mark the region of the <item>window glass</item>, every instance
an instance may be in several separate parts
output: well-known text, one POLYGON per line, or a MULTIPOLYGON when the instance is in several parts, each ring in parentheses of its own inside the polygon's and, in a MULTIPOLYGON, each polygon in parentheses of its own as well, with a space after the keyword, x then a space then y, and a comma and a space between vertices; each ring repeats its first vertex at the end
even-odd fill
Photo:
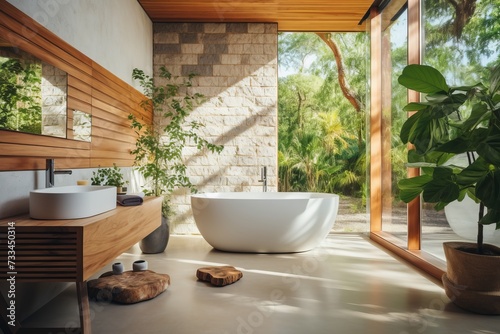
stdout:
MULTIPOLYGON (((436 68, 444 74, 449 85, 467 85, 476 83, 484 80, 485 73, 484 68, 499 62, 500 36, 498 0, 457 1, 458 6, 454 7, 449 1, 422 0, 422 19, 424 23, 422 43, 422 62, 436 68)), ((444 212, 437 212, 428 204, 423 204, 422 211, 422 249, 443 259, 442 242, 449 240, 458 240, 462 239, 475 240, 477 233, 476 223, 478 207, 472 201, 468 201, 449 205, 444 212)), ((492 228, 490 232, 485 232, 485 237, 489 243, 500 245, 500 231, 495 232, 492 228)))
POLYGON ((382 128, 383 155, 382 178, 382 201, 383 207, 382 230, 397 236, 402 239, 407 239, 407 211, 406 204, 399 200, 397 181, 406 176, 405 160, 406 156, 406 145, 402 144, 399 138, 399 132, 403 123, 408 116, 403 109, 407 102, 407 92, 397 81, 402 70, 407 63, 407 9, 403 8, 388 9, 383 11, 382 66, 382 105, 383 113, 382 128))

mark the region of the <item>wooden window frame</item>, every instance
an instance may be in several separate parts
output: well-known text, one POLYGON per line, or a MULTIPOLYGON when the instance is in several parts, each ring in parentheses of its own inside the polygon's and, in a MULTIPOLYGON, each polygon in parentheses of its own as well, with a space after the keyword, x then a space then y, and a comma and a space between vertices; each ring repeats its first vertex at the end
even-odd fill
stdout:
MULTIPOLYGON (((429 275, 439 284, 442 276, 446 270, 446 262, 426 252, 421 250, 421 204, 419 198, 408 204, 408 237, 406 242, 387 232, 383 232, 383 220, 382 216, 383 208, 382 190, 387 171, 384 165, 388 155, 384 156, 383 117, 383 97, 388 95, 384 91, 384 63, 387 67, 384 57, 383 47, 384 41, 382 37, 383 29, 382 11, 377 8, 371 8, 370 13, 371 63, 370 78, 371 82, 370 101, 370 124, 369 128, 370 142, 370 239, 392 252, 429 275)), ((408 64, 421 64, 421 0, 408 0, 408 64)), ((419 93, 412 91, 408 91, 408 102, 419 101, 419 93)), ((414 176, 419 175, 419 169, 408 169, 408 176, 414 176)))

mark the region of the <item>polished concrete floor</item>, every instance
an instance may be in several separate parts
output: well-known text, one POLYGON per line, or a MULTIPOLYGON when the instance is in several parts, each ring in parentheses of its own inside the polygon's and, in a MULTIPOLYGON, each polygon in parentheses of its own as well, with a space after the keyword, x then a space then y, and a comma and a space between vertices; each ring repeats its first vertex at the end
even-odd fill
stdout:
MULTIPOLYGON (((166 292, 151 300, 131 305, 91 302, 92 333, 122 333, 225 334, 239 333, 289 334, 341 333, 399 334, 464 333, 483 334, 500 333, 500 317, 479 315, 468 313, 450 304, 441 287, 414 269, 371 242, 364 234, 349 234, 333 233, 319 247, 309 252, 292 254, 240 254, 215 251, 200 236, 172 236, 165 254, 143 255, 136 245, 118 258, 128 269, 136 259, 147 259, 150 270, 171 275, 171 285, 166 292), (233 265, 243 272, 243 278, 234 284, 218 288, 197 280, 195 275, 198 268, 213 265, 233 265)), ((31 326, 62 326, 70 329, 79 321, 74 288, 70 287, 25 322, 31 326)), ((111 269, 103 268, 103 272, 111 269)))

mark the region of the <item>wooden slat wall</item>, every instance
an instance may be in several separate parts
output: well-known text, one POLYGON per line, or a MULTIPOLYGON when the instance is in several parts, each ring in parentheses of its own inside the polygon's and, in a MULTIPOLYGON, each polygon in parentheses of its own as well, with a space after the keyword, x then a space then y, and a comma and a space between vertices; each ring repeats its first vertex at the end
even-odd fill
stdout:
POLYGON ((91 161, 94 166, 103 166, 115 164, 124 166, 131 165, 130 157, 130 150, 134 148, 135 138, 135 132, 129 127, 130 122, 126 117, 131 113, 145 117, 139 105, 144 97, 142 95, 138 96, 136 90, 123 82, 118 82, 114 76, 96 63, 93 63, 94 74, 92 84, 93 91, 92 98, 92 106, 93 124, 92 135, 93 149, 91 153, 91 161))
MULTIPOLYGON (((58 168, 89 168, 103 166, 110 166, 114 163, 121 167, 132 166, 134 157, 128 152, 134 148, 136 135, 129 126, 128 114, 132 113, 147 122, 151 122, 151 113, 143 111, 139 103, 145 98, 142 94, 45 28, 4 0, 0 0, 0 35, 11 43, 68 73, 68 119, 72 119, 73 109, 92 114, 92 141, 89 143, 65 139, 0 130, 0 171, 45 169, 45 158, 56 158, 58 168)), ((72 137, 72 131, 68 128, 68 138, 72 137)))

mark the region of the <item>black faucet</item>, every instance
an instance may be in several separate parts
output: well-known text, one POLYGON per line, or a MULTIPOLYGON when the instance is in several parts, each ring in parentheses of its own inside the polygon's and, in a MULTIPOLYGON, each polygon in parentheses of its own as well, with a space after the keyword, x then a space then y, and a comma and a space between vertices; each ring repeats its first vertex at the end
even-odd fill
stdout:
POLYGON ((46 159, 46 170, 45 168, 46 181, 45 185, 47 189, 48 188, 53 187, 55 184, 55 174, 67 174, 71 175, 72 174, 72 170, 55 170, 55 164, 54 159, 46 159))

